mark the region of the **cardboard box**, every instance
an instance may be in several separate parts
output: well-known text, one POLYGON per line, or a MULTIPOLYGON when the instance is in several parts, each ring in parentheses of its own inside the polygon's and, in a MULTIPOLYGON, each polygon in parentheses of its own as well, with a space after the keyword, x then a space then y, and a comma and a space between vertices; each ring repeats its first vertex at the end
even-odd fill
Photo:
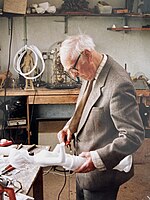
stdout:
POLYGON ((3 12, 18 14, 26 14, 27 4, 27 0, 4 0, 4 3, 3 12))
POLYGON ((112 6, 105 6, 98 4, 98 9, 100 14, 111 14, 112 12, 112 6))

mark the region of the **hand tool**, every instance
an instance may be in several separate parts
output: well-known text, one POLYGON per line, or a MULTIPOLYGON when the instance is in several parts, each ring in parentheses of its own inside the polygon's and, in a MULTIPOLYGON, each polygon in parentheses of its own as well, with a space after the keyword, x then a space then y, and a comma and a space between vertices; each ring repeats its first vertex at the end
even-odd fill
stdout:
POLYGON ((2 175, 6 174, 6 173, 11 171, 15 169, 12 165, 10 165, 10 164, 6 166, 0 173, 0 175, 2 175))

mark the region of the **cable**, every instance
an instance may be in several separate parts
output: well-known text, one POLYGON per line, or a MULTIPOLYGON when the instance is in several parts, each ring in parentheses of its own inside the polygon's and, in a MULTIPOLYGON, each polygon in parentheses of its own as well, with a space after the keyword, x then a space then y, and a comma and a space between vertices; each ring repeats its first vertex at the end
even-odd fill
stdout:
MULTIPOLYGON (((62 176, 64 176, 64 174, 63 175, 62 172, 64 173, 64 171, 64 170, 60 170, 58 170, 56 166, 51 166, 47 171, 46 169, 43 173, 43 176, 45 176, 50 173, 51 174, 62 176), (61 173, 59 173, 60 171, 61 173), (56 172, 57 171, 59 172, 56 172)), ((66 173, 68 172, 69 174, 66 174, 67 177, 72 177, 75 173, 75 172, 68 170, 66 170, 65 169, 66 173)))
MULTIPOLYGON (((29 133, 31 130, 31 126, 33 121, 34 113, 35 99, 37 91, 36 89, 35 91, 33 100, 32 105, 30 116, 29 127, 29 131, 28 129, 29 133)), ((29 112, 30 112, 30 111, 29 110, 29 112)), ((28 138, 27 139, 28 141, 28 138)), ((27 141, 27 143, 28 143, 28 142, 27 141)))
MULTIPOLYGON (((12 41, 13 35, 13 18, 11 18, 13 17, 9 18, 10 22, 10 37, 9 44, 8 59, 8 65, 7 69, 6 78, 4 84, 4 106, 6 102, 6 89, 7 91, 6 84, 7 82, 10 69, 11 54, 12 41)), ((2 130, 2 138, 4 138, 5 130, 6 115, 6 107, 5 105, 5 109, 3 113, 3 117, 2 130)))
POLYGON ((65 187, 67 178, 66 175, 66 170, 64 168, 64 183, 58 195, 58 196, 57 200, 61 199, 60 198, 60 196, 65 187))
POLYGON ((60 176, 64 176, 64 182, 62 187, 59 193, 58 194, 57 200, 61 199, 60 198, 60 196, 64 189, 66 185, 67 176, 69 176, 69 177, 73 175, 75 173, 70 174, 72 175, 68 175, 65 173, 70 171, 63 169, 64 170, 60 170, 56 169, 56 165, 55 167, 50 167, 50 169, 43 173, 43 175, 47 175, 49 173, 55 174, 60 176), (65 175, 55 172, 56 171, 63 172, 64 174, 65 175), (52 168, 54 170, 52 173, 52 168))

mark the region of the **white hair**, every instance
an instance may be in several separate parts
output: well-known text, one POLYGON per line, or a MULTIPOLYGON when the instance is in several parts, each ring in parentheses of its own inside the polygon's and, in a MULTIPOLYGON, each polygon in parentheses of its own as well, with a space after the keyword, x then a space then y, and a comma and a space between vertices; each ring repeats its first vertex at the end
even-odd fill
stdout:
POLYGON ((68 38, 62 42, 60 49, 60 58, 61 62, 65 68, 65 62, 68 57, 73 60, 77 58, 80 53, 86 49, 90 50, 94 50, 95 49, 95 45, 92 38, 91 37, 87 35, 81 34, 82 35, 78 35, 68 36, 68 38))

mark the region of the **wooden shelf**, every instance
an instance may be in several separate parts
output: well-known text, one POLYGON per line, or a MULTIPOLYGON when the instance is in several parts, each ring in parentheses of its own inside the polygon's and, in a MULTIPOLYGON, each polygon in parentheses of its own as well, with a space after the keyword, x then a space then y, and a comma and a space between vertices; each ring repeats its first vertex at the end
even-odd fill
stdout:
POLYGON ((107 28, 107 30, 116 31, 150 31, 150 28, 144 28, 140 27, 142 28, 138 27, 129 27, 127 28, 123 27, 119 27, 117 28, 107 28))
POLYGON ((4 128, 6 129, 27 129, 27 125, 20 125, 16 126, 8 126, 4 128))
POLYGON ((49 13, 40 14, 36 13, 30 14, 17 14, 5 13, 1 15, 0 16, 1 17, 46 17, 44 16, 48 17, 63 16, 65 17, 66 16, 70 17, 68 16, 87 16, 102 17, 123 17, 126 15, 122 14, 100 14, 92 12, 66 12, 64 13, 57 13, 53 14, 49 13))
MULTIPOLYGON (((98 13, 93 11, 94 10, 88 10, 90 11, 68 12, 63 12, 57 11, 57 12, 53 14, 54 13, 48 13, 40 14, 36 13, 28 14, 23 14, 5 13, 1 14, 0 17, 5 17, 9 18, 18 17, 25 17, 23 18, 30 17, 64 17, 64 21, 65 25, 64 33, 67 33, 68 31, 68 21, 69 17, 82 17, 80 16, 87 17, 103 17, 120 18, 124 18, 126 22, 125 25, 127 25, 127 20, 130 18, 146 19, 150 19, 150 14, 146 14, 128 13, 120 13, 102 14, 98 13)), ((150 29, 150 28, 142 28, 130 27, 128 28, 120 27, 118 28, 107 28, 107 30, 116 31, 126 31, 124 32, 133 31, 149 31, 150 29)))
POLYGON ((140 15, 142 14, 130 13, 116 13, 106 14, 102 14, 91 11, 86 11, 84 12, 57 12, 53 14, 54 13, 48 13, 40 14, 36 13, 28 14, 20 14, 8 13, 4 13, 0 15, 0 17, 39 17, 37 16, 42 17, 47 16, 51 17, 52 15, 52 17, 59 16, 88 16, 105 17, 117 17, 134 18, 150 18, 150 14, 144 14, 140 15))

